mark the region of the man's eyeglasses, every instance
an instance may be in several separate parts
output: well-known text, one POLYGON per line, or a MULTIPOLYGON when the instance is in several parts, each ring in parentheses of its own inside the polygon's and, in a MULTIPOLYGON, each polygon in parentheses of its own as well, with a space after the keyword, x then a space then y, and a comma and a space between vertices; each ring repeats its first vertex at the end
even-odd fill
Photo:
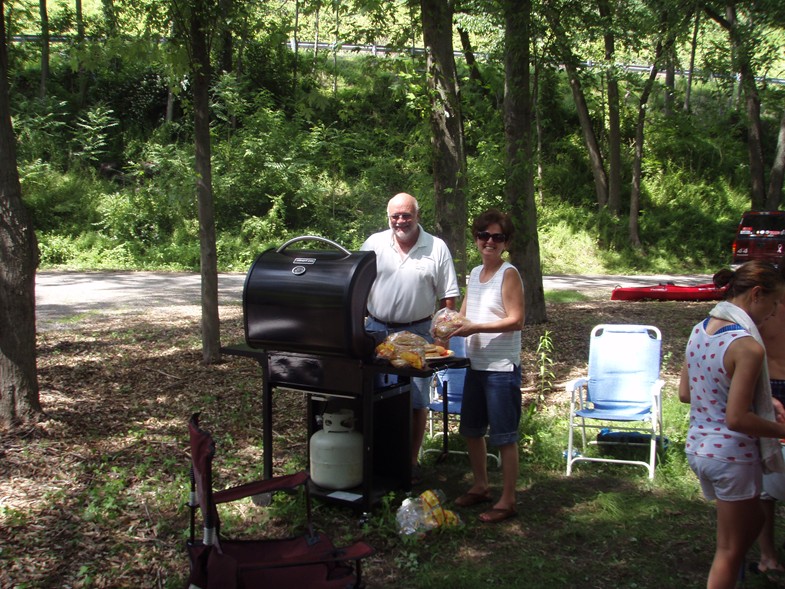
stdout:
POLYGON ((389 215, 389 218, 394 221, 398 221, 399 219, 405 221, 411 220, 413 217, 413 215, 409 213, 397 213, 389 215))
POLYGON ((482 241, 488 241, 489 239, 496 243, 501 243, 506 242, 507 238, 506 234, 502 233, 491 233, 487 231, 481 231, 476 233, 476 238, 482 241))

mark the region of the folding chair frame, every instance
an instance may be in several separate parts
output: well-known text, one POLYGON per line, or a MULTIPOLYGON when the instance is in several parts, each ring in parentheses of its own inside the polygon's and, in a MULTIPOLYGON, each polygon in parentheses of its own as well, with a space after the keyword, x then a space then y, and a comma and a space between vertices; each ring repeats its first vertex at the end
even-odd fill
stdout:
MULTIPOLYGON (((578 378, 565 384, 565 388, 570 394, 568 447, 566 454, 566 476, 571 475, 574 463, 582 461, 624 464, 643 466, 648 472, 649 480, 654 478, 657 450, 662 447, 662 391, 664 380, 657 378, 650 386, 650 411, 633 416, 615 415, 607 419, 591 417, 593 406, 588 378, 578 378), (592 445, 620 445, 649 448, 649 461, 592 456, 585 456, 586 448, 592 445), (648 441, 620 441, 622 442, 588 440, 586 430, 601 430, 607 428, 617 432, 632 432, 648 435, 648 441), (574 433, 576 428, 580 428, 581 438, 581 452, 576 451, 574 443, 574 433)), ((592 339, 600 328, 638 328, 647 330, 656 335, 656 340, 661 342, 661 332, 654 326, 614 325, 598 325, 592 329, 592 339)), ((599 412, 600 417, 608 413, 599 412)), ((661 359, 658 353, 657 362, 661 359)))
MULTIPOLYGON (((449 450, 449 442, 450 424, 459 424, 459 418, 457 413, 449 413, 449 406, 448 394, 449 386, 449 381, 442 381, 441 399, 442 406, 439 411, 441 414, 442 431, 434 431, 433 425, 435 420, 434 413, 437 412, 433 407, 433 402, 429 408, 429 435, 433 438, 442 436, 442 449, 432 448, 423 449, 422 453, 440 453, 437 462, 444 460, 448 454, 464 455, 468 456, 468 452, 460 450, 449 450)), ((501 459, 499 453, 487 452, 487 457, 495 461, 497 468, 501 468, 501 459)), ((436 384, 433 389, 437 388, 436 384)))
MULTIPOLYGON (((327 536, 315 532, 312 521, 311 498, 309 487, 310 478, 307 472, 303 472, 256 481, 216 492, 212 491, 212 459, 215 453, 215 445, 211 435, 199 427, 199 413, 194 413, 189 422, 192 455, 190 496, 187 504, 190 510, 190 531, 187 547, 191 564, 190 589, 237 586, 238 576, 264 570, 276 570, 276 587, 301 587, 307 572, 287 582, 285 569, 303 571, 322 565, 341 571, 342 587, 354 577, 351 587, 363 588, 361 560, 375 553, 374 548, 361 541, 346 547, 335 547, 327 536), (228 540, 221 536, 217 505, 253 496, 270 494, 277 491, 291 491, 301 487, 304 493, 306 506, 306 530, 303 536, 279 539, 241 540, 228 540), (196 514, 200 509, 204 520, 202 539, 196 538, 196 514), (287 556, 287 548, 295 552, 287 556), (348 562, 353 562, 354 566, 349 569, 348 562)), ((338 581, 326 580, 323 586, 335 587, 338 581)))

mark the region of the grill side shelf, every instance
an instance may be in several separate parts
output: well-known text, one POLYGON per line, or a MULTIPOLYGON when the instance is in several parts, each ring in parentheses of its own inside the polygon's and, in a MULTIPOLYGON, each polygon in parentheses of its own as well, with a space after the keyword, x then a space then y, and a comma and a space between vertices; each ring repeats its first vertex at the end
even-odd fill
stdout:
POLYGON ((426 377, 430 376, 435 372, 447 368, 463 368, 471 366, 468 358, 455 356, 445 358, 429 359, 426 363, 426 368, 420 370, 410 367, 397 368, 385 360, 374 360, 372 364, 374 372, 413 377, 426 377))

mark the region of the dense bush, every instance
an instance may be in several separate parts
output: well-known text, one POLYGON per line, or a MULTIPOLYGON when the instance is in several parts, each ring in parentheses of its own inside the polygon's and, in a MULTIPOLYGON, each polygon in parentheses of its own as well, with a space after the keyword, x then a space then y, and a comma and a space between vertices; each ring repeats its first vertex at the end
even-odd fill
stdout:
MULTIPOLYGON (((319 234, 356 249, 370 233, 385 227, 385 202, 394 193, 407 190, 421 199, 424 226, 433 227, 433 195, 428 104, 422 58, 342 56, 337 71, 326 53, 300 55, 295 79, 292 54, 281 46, 281 35, 272 26, 267 37, 249 44, 244 55, 244 72, 217 75, 213 89, 213 184, 220 268, 243 269, 260 250, 301 234, 319 234)), ((182 116, 164 123, 169 74, 153 60, 139 60, 138 45, 126 56, 112 47, 94 54, 86 104, 77 107, 74 77, 56 55, 53 59, 52 93, 44 102, 36 98, 34 55, 16 54, 12 79, 14 116, 24 194, 38 231, 44 266, 199 268, 193 151, 187 81, 177 96, 182 116)), ((711 108, 710 84, 694 88, 700 117, 676 113, 666 118, 656 107, 648 113, 640 221, 641 249, 630 247, 626 214, 618 219, 597 211, 592 177, 564 73, 545 68, 539 71, 539 112, 542 128, 541 175, 536 178, 542 263, 546 272, 709 270, 726 263, 735 224, 746 204, 748 176, 742 124, 735 110, 711 108)), ((489 206, 504 206, 504 137, 502 115, 503 75, 499 64, 482 64, 483 83, 469 82, 463 69, 463 103, 468 163, 467 192, 470 218, 489 206)), ((622 195, 626 211, 631 153, 625 149, 622 195)), ((633 103, 625 103, 625 145, 631 142, 633 103)), ((767 134, 773 130, 771 116, 766 118, 767 134)))

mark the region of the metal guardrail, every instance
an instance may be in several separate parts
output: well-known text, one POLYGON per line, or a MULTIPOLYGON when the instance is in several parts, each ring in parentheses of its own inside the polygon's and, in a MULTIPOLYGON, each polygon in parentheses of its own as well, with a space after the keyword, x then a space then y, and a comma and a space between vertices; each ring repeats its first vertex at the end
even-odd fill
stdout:
MULTIPOLYGON (((424 48, 410 47, 405 49, 388 47, 381 45, 372 45, 332 43, 318 43, 303 41, 297 41, 296 46, 293 38, 287 43, 293 52, 296 48, 311 49, 315 48, 330 51, 336 50, 350 52, 365 52, 373 54, 406 53, 413 55, 424 55, 426 52, 424 48)), ((619 63, 615 66, 626 71, 641 73, 649 73, 651 65, 643 65, 619 63)), ((692 72, 695 77, 729 79, 734 78, 738 79, 738 75, 716 74, 698 70, 692 72)), ((757 77, 756 80, 772 84, 785 85, 785 78, 757 77)), ((590 68, 597 67, 605 67, 605 65, 590 61, 579 62, 581 66, 590 68)), ((675 75, 680 76, 689 76, 690 70, 676 70, 675 75)), ((475 53, 475 58, 486 59, 489 55, 485 53, 475 53)), ((455 57, 463 57, 463 51, 454 51, 455 57)), ((665 75, 666 70, 659 70, 658 75, 665 75)))
MULTIPOLYGON (((376 54, 393 54, 426 55, 426 48, 414 47, 404 48, 370 44, 355 44, 297 41, 290 39, 287 44, 293 52, 298 49, 314 49, 318 50, 376 54)), ((698 70, 692 72, 693 76, 711 79, 738 79, 738 75, 718 74, 698 70)), ((626 64, 620 63, 615 66, 628 72, 647 73, 651 70, 651 65, 626 64)), ((14 35, 11 40, 16 43, 31 42, 40 43, 42 35, 14 35)), ((756 77, 756 81, 777 85, 785 85, 785 78, 773 77, 756 77)), ((75 40, 75 36, 54 35, 50 37, 50 42, 70 42, 75 40)), ((605 66, 591 61, 581 62, 581 66, 591 68, 605 66)), ((676 70, 675 75, 680 76, 686 76, 690 75, 690 70, 676 70)), ((475 53, 475 57, 482 59, 487 59, 488 53, 475 53)), ((463 51, 454 51, 455 57, 463 57, 463 51)), ((665 70, 659 70, 657 75, 665 75, 665 70)), ((98 40, 87 36, 85 40, 98 40)))

